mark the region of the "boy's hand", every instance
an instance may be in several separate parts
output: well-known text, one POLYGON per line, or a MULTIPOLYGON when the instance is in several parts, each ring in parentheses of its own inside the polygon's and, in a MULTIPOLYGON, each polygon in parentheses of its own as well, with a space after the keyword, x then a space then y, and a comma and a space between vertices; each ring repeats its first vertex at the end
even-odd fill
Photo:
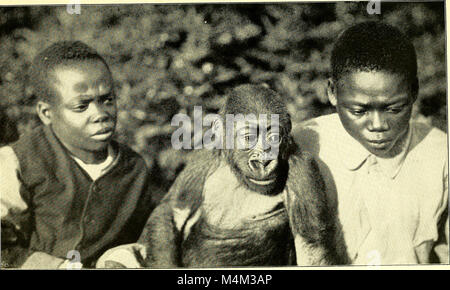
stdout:
POLYGON ((26 260, 21 267, 23 269, 81 269, 82 264, 78 262, 74 263, 73 261, 53 256, 44 252, 39 252, 39 251, 31 254, 26 260))
POLYGON ((106 260, 108 261, 105 261, 105 268, 112 269, 120 269, 125 268, 127 267, 122 264, 121 263, 110 260, 106 260))
POLYGON ((96 268, 142 268, 146 266, 144 261, 146 256, 146 250, 145 246, 137 243, 132 244, 128 244, 116 247, 109 250, 104 253, 97 261, 96 268))

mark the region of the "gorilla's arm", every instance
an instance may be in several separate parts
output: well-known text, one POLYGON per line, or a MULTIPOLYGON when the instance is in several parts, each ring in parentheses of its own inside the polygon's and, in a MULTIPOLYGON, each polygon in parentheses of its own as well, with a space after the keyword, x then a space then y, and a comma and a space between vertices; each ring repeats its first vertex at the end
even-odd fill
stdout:
POLYGON ((177 246, 179 241, 179 234, 173 223, 173 214, 172 209, 168 200, 163 200, 161 204, 155 209, 147 222, 143 232, 139 238, 138 243, 144 245, 149 252, 145 258, 145 267, 178 267, 178 250, 177 246))
POLYGON ((341 254, 340 248, 345 247, 344 245, 338 245, 335 238, 337 229, 337 218, 336 213, 329 204, 326 191, 325 184, 319 170, 317 163, 311 155, 307 153, 292 155, 289 159, 289 175, 287 180, 286 203, 286 207, 288 212, 290 225, 294 236, 297 256, 297 263, 300 265, 319 265, 342 264, 348 263, 346 257, 341 254))
POLYGON ((212 158, 210 152, 201 150, 192 154, 190 159, 186 166, 178 176, 166 196, 152 213, 147 222, 143 232, 140 237, 138 243, 145 245, 147 254, 145 261, 146 267, 159 267, 161 268, 182 266, 180 260, 180 248, 183 237, 183 230, 187 220, 191 217, 200 206, 202 199, 202 192, 206 177, 216 158, 212 158))

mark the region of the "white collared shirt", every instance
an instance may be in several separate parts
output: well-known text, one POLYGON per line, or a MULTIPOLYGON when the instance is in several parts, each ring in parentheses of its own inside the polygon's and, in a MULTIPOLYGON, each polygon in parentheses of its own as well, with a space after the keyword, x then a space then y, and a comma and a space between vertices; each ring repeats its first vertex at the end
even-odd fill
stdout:
MULTIPOLYGON (((317 155, 330 195, 338 195, 330 199, 337 201, 338 213, 349 255, 354 264, 368 265, 391 264, 412 264, 428 262, 432 248, 438 239, 438 224, 443 213, 448 206, 448 168, 447 137, 445 133, 422 123, 411 122, 406 142, 401 153, 394 158, 384 159, 373 155, 347 133, 341 123, 336 113, 311 120, 294 129, 294 136, 300 147, 317 155)), ((442 261, 448 263, 448 218, 447 220, 445 238, 446 244, 435 250, 442 261)))

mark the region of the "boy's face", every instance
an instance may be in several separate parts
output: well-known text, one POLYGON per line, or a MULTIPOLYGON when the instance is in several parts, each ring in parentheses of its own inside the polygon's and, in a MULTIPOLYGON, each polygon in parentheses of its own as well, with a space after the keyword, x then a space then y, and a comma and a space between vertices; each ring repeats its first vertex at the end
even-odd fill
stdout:
POLYGON ((392 157, 399 153, 402 142, 405 138, 408 130, 413 104, 416 98, 416 92, 402 75, 390 73, 382 71, 374 71, 370 72, 356 72, 345 74, 336 85, 330 80, 328 92, 330 101, 336 108, 341 121, 347 132, 370 152, 375 155, 381 157, 392 157))
POLYGON ((55 134, 65 146, 73 153, 103 151, 111 139, 115 129, 117 109, 116 104, 116 99, 113 90, 113 83, 111 73, 105 64, 99 61, 90 60, 69 65, 64 65, 56 67, 53 72, 53 78, 50 78, 50 85, 55 90, 56 96, 54 104, 50 107, 49 112, 50 116, 49 121, 52 128, 55 134))

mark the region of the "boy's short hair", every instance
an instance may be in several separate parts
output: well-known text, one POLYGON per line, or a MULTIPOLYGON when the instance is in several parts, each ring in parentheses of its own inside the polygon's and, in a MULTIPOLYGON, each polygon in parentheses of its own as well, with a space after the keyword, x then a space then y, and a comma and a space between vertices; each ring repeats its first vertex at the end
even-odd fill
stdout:
POLYGON ((50 74, 58 65, 69 65, 78 62, 89 60, 101 61, 108 67, 105 61, 97 52, 97 51, 80 41, 61 41, 53 44, 42 51, 35 57, 30 68, 30 79, 34 94, 38 100, 47 101, 45 102, 53 103, 55 99, 55 93, 49 84, 50 74))
POLYGON ((370 21, 354 25, 343 32, 335 43, 331 55, 332 79, 338 82, 341 77, 347 73, 361 71, 385 71, 404 75, 410 83, 414 83, 417 78, 417 61, 415 49, 411 41, 398 29, 390 25, 380 22, 370 21))

